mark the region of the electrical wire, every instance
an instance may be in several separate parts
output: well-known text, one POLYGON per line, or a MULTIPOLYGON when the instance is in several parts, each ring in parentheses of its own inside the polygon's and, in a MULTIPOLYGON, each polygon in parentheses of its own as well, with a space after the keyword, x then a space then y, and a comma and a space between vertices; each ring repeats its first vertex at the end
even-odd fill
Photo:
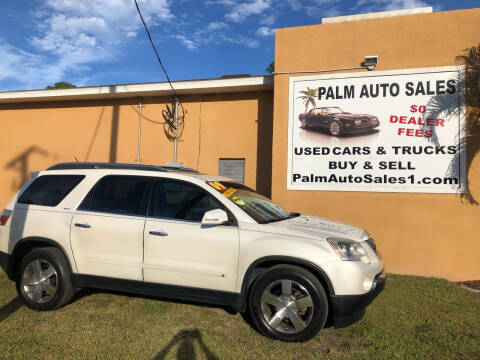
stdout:
MULTIPOLYGON (((154 51, 158 61, 162 69, 171 88, 175 98, 177 99, 182 110, 182 115, 178 117, 178 124, 182 123, 182 132, 183 130, 183 120, 185 116, 185 111, 183 105, 180 100, 165 68, 162 62, 157 50, 155 46, 148 28, 145 22, 138 4, 136 0, 134 1, 137 11, 139 15, 148 37, 150 43, 154 51)), ((162 110, 162 114, 170 129, 171 128, 176 129, 174 123, 170 120, 173 119, 173 114, 171 110, 167 106, 168 110, 167 115, 169 115, 168 120, 166 118, 162 110)))
POLYGON ((182 136, 184 128, 184 114, 180 115, 177 114, 177 127, 172 123, 175 121, 175 117, 173 111, 175 105, 173 103, 171 109, 167 104, 165 109, 162 110, 162 116, 165 121, 164 126, 164 132, 167 138, 172 142, 175 138, 175 130, 177 130, 177 138, 180 138, 182 136))

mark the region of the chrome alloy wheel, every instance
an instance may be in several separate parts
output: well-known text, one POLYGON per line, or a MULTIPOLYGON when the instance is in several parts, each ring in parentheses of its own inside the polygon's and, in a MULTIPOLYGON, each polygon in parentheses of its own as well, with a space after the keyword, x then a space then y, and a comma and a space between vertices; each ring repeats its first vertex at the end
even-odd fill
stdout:
POLYGON ((335 136, 339 135, 341 130, 340 127, 339 123, 335 121, 334 121, 330 124, 329 129, 331 134, 335 136))
POLYGON ((294 334, 304 330, 310 323, 312 319, 314 308, 312 298, 306 289, 298 283, 292 280, 282 279, 272 283, 264 290, 261 300, 261 310, 265 321, 270 327, 280 332, 294 334))
POLYGON ((23 273, 22 285, 25 293, 29 299, 36 303, 45 303, 52 299, 56 294, 58 287, 58 276, 56 271, 52 265, 48 261, 41 259, 36 259, 27 265, 23 273))

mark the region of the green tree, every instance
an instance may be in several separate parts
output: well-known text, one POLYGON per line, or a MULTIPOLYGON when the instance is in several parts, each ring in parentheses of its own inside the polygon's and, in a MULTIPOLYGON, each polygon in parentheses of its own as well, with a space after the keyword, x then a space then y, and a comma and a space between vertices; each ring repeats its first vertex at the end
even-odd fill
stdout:
POLYGON ((300 91, 301 96, 300 96, 296 98, 302 99, 303 102, 305 106, 305 114, 308 110, 308 108, 310 104, 311 104, 314 109, 316 106, 315 98, 316 99, 318 95, 318 89, 312 89, 308 87, 304 90, 300 91))
MULTIPOLYGON (((427 111, 424 115, 424 118, 438 118, 440 117, 457 120, 461 115, 465 115, 465 120, 464 129, 466 136, 459 139, 459 150, 450 163, 446 176, 459 179, 463 175, 464 177, 463 182, 464 192, 460 195, 462 200, 466 200, 470 204, 475 205, 479 205, 479 199, 472 194, 469 184, 469 173, 474 159, 480 151, 480 44, 465 50, 465 53, 456 57, 456 60, 464 64, 466 71, 460 71, 458 77, 457 90, 460 94, 465 93, 466 105, 466 109, 459 107, 458 98, 451 96, 447 93, 434 95, 427 105, 427 111), (465 158, 466 174, 460 174, 460 169, 465 158)), ((426 123, 423 127, 432 131, 432 137, 428 140, 438 146, 442 145, 434 127, 430 128, 426 123)))
POLYGON ((54 86, 49 85, 44 89, 49 89, 47 90, 54 89, 65 89, 74 88, 78 87, 68 82, 58 82, 54 84, 54 86))
POLYGON ((267 72, 271 74, 275 71, 275 61, 272 61, 268 66, 266 69, 267 72))

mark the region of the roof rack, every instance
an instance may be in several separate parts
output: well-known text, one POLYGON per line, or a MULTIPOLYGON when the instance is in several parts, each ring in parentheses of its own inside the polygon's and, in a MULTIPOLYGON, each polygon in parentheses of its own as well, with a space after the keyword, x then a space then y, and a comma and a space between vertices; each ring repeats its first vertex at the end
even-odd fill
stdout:
POLYGON ((190 168, 176 167, 165 166, 149 165, 138 164, 120 163, 112 163, 90 162, 65 162, 59 163, 47 168, 47 170, 62 170, 85 169, 120 169, 133 170, 156 171, 162 172, 171 171, 175 171, 198 172, 195 170, 190 168))

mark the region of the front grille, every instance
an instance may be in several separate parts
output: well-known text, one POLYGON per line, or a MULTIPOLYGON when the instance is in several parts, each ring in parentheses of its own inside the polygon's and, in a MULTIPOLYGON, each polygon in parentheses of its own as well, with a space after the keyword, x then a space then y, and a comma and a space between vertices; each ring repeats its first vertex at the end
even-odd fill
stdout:
POLYGON ((377 252, 377 250, 376 245, 374 239, 370 238, 365 242, 367 242, 369 246, 373 249, 376 254, 377 252))

